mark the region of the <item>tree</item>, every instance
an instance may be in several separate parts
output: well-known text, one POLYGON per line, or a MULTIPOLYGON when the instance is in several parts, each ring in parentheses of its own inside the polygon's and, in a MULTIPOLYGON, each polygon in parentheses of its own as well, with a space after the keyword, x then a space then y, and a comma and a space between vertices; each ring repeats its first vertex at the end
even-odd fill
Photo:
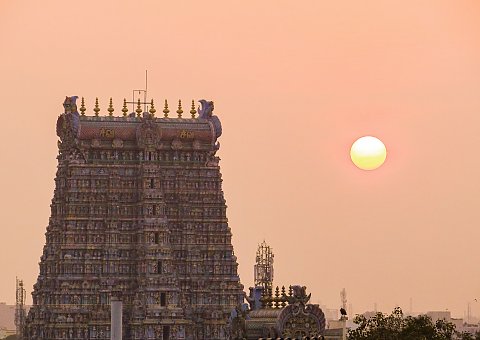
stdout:
POLYGON ((470 334, 472 333, 467 332, 457 333, 457 337, 458 336, 460 340, 480 340, 480 331, 479 331, 475 333, 475 335, 470 334))
POLYGON ((400 308, 395 308, 391 315, 386 315, 378 312, 375 316, 368 319, 364 315, 359 315, 355 317, 354 321, 359 327, 348 331, 348 340, 362 340, 366 339, 371 340, 452 340, 455 333, 455 325, 440 319, 434 324, 429 316, 421 315, 415 317, 409 316, 405 318, 400 308))

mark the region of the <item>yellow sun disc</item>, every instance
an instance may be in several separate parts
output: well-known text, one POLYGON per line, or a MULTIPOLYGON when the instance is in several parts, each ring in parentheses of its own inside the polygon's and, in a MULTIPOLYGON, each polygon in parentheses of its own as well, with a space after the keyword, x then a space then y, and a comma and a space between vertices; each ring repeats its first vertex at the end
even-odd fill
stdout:
POLYGON ((370 136, 365 136, 360 138, 354 142, 351 148, 350 154, 352 162, 359 168, 363 170, 372 170, 376 169, 382 165, 385 161, 386 157, 386 148, 384 144, 377 138, 370 136))

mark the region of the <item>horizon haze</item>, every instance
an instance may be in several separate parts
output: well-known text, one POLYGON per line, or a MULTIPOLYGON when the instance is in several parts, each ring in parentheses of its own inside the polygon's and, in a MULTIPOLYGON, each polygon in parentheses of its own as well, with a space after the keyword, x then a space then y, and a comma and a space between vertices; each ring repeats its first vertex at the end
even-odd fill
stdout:
POLYGON ((66 95, 84 97, 88 115, 93 115, 93 104, 98 96, 102 115, 107 115, 108 100, 112 96, 116 115, 121 115, 123 98, 131 98, 133 89, 143 88, 148 69, 148 99, 154 98, 158 113, 165 98, 173 108, 177 101, 212 100, 223 126, 219 154, 228 217, 241 281, 247 290, 253 283, 253 268, 257 246, 265 239, 275 252, 275 285, 302 284, 312 293, 312 300, 334 308, 340 307, 340 289, 345 288, 355 312, 375 309, 389 313, 397 304, 407 311, 412 297, 414 310, 450 310, 454 316, 462 318, 470 302, 473 315, 480 315, 480 275, 479 264, 480 212, 480 2, 472 0, 363 1, 266 1, 222 2, 95 1, 87 0, 71 5, 58 0, 43 2, 1 0, 0 5, 0 98, 3 126, 0 136, 2 163, 0 168, 1 194, 0 301, 15 303, 15 275, 24 280, 30 305, 32 287, 37 278, 53 194, 57 151, 55 124, 66 95), (352 164, 349 153, 353 141, 368 134, 383 140, 389 153, 385 163, 375 171, 362 171, 352 164))

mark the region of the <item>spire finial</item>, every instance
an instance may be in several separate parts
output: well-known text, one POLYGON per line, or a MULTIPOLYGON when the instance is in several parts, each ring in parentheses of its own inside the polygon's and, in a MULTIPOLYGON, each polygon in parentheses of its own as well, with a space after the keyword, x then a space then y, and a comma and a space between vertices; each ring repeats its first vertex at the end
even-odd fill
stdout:
POLYGON ((150 107, 151 106, 149 111, 152 117, 153 117, 156 111, 156 109, 154 107, 154 101, 155 100, 151 99, 151 103, 150 107))
POLYGON ((179 100, 178 103, 178 108, 176 112, 177 112, 178 116, 178 118, 182 118, 182 113, 183 113, 181 100, 179 100))
POLYGON ((84 116, 85 116, 85 112, 86 110, 85 106, 84 97, 82 97, 80 111, 81 111, 81 115, 84 116))
POLYGON ((275 302, 274 306, 275 308, 279 308, 280 306, 280 290, 278 286, 277 286, 275 290, 275 296, 274 300, 275 302))
POLYGON ((95 112, 95 116, 98 116, 100 111, 98 100, 98 97, 96 97, 95 104, 95 106, 93 110, 95 112))
POLYGON ((126 100, 124 97, 123 108, 122 107, 123 116, 125 117, 127 116, 128 110, 126 100))
POLYGON ((190 111, 192 119, 193 118, 195 118, 195 116, 196 112, 197 112, 195 108, 195 104, 194 100, 192 100, 191 109, 190 111))
POLYGON ((109 111, 109 116, 113 116, 114 109, 113 106, 112 98, 110 98, 108 110, 107 108, 108 113, 109 111))
POLYGON ((166 98, 165 100, 164 107, 163 114, 164 112, 164 117, 168 118, 166 117, 168 117, 168 113, 171 111, 168 109, 168 103, 166 98))
POLYGON ((269 297, 268 307, 272 308, 273 306, 273 293, 271 285, 269 288, 268 286, 268 299, 269 297))
POLYGON ((136 108, 137 117, 141 117, 141 114, 143 111, 141 107, 140 97, 137 102, 137 110, 136 108))

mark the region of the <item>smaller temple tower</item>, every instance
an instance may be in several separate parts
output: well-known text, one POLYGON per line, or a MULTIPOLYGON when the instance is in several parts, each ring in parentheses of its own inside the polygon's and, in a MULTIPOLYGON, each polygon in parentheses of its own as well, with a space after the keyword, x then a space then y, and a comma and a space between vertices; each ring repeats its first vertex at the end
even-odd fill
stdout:
POLYGON ((230 338, 252 340, 268 338, 295 338, 314 337, 321 338, 325 333, 325 316, 318 304, 308 304, 311 294, 307 294, 305 286, 292 285, 287 288, 273 285, 273 261, 274 255, 272 249, 263 241, 258 247, 254 269, 254 287, 249 287, 250 293, 246 298, 248 305, 237 306, 230 319, 230 338))

